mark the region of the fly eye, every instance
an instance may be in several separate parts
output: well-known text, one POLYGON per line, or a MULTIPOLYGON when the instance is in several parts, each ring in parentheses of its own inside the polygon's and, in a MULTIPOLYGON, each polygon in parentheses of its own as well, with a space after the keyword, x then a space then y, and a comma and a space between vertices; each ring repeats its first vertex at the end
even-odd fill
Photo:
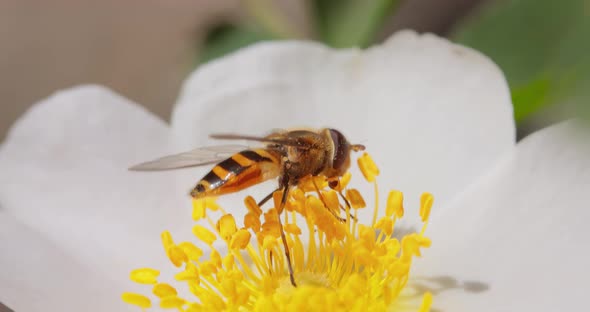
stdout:
POLYGON ((334 150, 334 154, 332 162, 332 167, 339 170, 340 169, 347 164, 347 160, 349 156, 350 150, 350 145, 342 133, 334 129, 330 129, 330 134, 333 142, 334 150))

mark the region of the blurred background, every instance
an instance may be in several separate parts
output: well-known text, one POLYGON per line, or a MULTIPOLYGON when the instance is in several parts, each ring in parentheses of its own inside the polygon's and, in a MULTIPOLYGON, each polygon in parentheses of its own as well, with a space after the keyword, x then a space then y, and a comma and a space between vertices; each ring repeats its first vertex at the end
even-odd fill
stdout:
POLYGON ((33 104, 56 90, 83 83, 96 83, 105 85, 143 105, 167 121, 182 82, 189 73, 201 64, 247 45, 265 40, 304 39, 319 41, 336 48, 366 47, 379 42, 397 30, 410 28, 422 32, 431 32, 479 50, 493 59, 504 71, 510 84, 519 137, 557 121, 576 116, 590 117, 590 0, 262 0, 0 0, 0 143, 13 122, 33 104))

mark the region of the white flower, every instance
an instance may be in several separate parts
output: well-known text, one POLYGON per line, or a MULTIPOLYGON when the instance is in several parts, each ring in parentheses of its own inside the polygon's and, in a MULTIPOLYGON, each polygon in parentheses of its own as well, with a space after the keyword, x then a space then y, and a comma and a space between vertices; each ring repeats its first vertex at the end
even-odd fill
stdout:
MULTIPOLYGON (((380 186, 402 190, 406 195, 406 209, 418 207, 417 198, 425 190, 437 195, 429 232, 434 244, 414 267, 415 285, 434 291, 434 307, 446 311, 550 311, 579 309, 584 302, 586 283, 590 276, 585 267, 589 261, 586 221, 590 215, 584 196, 590 189, 590 149, 572 121, 540 131, 515 145, 512 111, 507 85, 499 69, 481 54, 430 35, 400 32, 380 46, 364 51, 354 50, 334 51, 313 43, 295 42, 276 42, 257 45, 199 68, 187 81, 175 109, 170 127, 133 103, 99 86, 83 86, 60 92, 34 106, 15 125, 0 149, 0 302, 18 311, 107 311, 131 309, 120 300, 121 291, 132 290, 127 279, 129 270, 139 265, 160 266, 167 261, 157 241, 160 231, 172 228, 175 236, 188 235, 192 225, 187 191, 207 169, 142 174, 127 172, 127 166, 159 156, 210 143, 206 135, 215 132, 262 134, 272 129, 299 126, 339 128, 353 141, 365 144, 381 168, 380 186)), ((229 202, 239 200, 244 196, 236 195, 221 199, 229 202)), ((264 194, 265 186, 254 188, 255 193, 264 194)), ((245 212, 232 211, 238 218, 245 212)))

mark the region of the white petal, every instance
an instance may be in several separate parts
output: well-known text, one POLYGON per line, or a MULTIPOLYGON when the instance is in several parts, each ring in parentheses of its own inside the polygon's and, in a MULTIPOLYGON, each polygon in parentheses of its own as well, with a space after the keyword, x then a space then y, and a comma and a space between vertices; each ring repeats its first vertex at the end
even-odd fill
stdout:
POLYGON ((473 281, 472 285, 486 286, 487 290, 477 293, 463 291, 461 287, 443 290, 439 296, 435 296, 436 305, 446 311, 573 311, 587 305, 587 291, 590 274, 587 268, 590 258, 588 246, 590 210, 588 206, 588 193, 590 189, 590 139, 575 122, 568 122, 557 125, 534 134, 519 143, 514 154, 461 198, 457 203, 433 220, 428 232, 433 241, 433 246, 417 264, 416 274, 423 276, 449 275, 461 281, 473 281))
POLYGON ((173 115, 172 123, 175 132, 186 137, 186 147, 207 143, 207 135, 212 132, 265 133, 274 128, 286 128, 295 126, 332 127, 341 129, 351 141, 365 144, 382 169, 381 183, 383 187, 400 189, 406 193, 407 208, 417 208, 418 196, 425 191, 435 193, 438 203, 443 203, 496 162, 498 158, 514 145, 514 128, 509 93, 503 75, 489 59, 474 51, 431 35, 418 35, 412 32, 399 32, 382 45, 363 51, 353 49, 336 51, 312 42, 276 42, 259 44, 202 67, 187 81, 173 115))
POLYGON ((0 300, 8 307, 15 311, 123 311, 127 308, 120 298, 121 294, 116 292, 121 289, 121 284, 117 285, 95 271, 85 263, 81 263, 58 246, 52 243, 38 232, 20 223, 0 208, 0 263, 0 300))
POLYGON ((152 174, 126 171, 130 165, 172 151, 170 132, 163 122, 128 100, 100 87, 84 86, 60 92, 36 105, 16 123, 0 151, 0 197, 3 207, 25 226, 34 230, 99 275, 114 281, 126 280, 131 268, 155 265, 160 268, 168 267, 160 243, 160 232, 165 229, 178 229, 191 233, 190 201, 186 193, 191 185, 177 185, 175 178, 184 174, 180 172, 152 174))

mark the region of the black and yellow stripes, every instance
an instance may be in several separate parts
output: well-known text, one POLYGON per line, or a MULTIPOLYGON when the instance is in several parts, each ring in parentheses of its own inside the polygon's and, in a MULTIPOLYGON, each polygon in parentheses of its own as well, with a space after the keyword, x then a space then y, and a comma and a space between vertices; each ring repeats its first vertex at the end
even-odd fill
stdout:
POLYGON ((270 159, 263 154, 266 154, 266 151, 262 150, 247 150, 239 153, 241 155, 245 157, 254 162, 271 161, 271 159, 270 159))
POLYGON ((224 160, 218 164, 207 174, 201 180, 191 192, 191 196, 198 198, 214 195, 233 192, 263 181, 266 179, 263 168, 263 163, 278 164, 278 157, 271 152, 264 149, 256 149, 254 150, 246 150, 238 153, 229 158, 224 160))
POLYGON ((237 161, 232 158, 234 157, 230 158, 229 158, 219 163, 217 166, 222 168, 223 169, 228 172, 237 172, 245 166, 240 165, 237 161))

